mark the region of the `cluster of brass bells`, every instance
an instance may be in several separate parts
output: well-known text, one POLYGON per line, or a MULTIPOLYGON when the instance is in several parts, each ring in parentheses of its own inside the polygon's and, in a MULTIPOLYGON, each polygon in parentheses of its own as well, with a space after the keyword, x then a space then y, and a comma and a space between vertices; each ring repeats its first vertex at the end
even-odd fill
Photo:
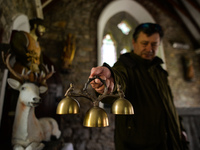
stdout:
POLYGON ((113 102, 112 106, 111 111, 113 114, 120 115, 130 115, 134 114, 133 106, 132 105, 129 101, 124 98, 124 93, 120 90, 120 86, 118 86, 118 94, 112 95, 107 95, 107 88, 104 80, 103 80, 97 76, 93 78, 89 78, 88 81, 83 89, 83 93, 73 93, 73 86, 71 83, 69 88, 66 92, 65 97, 59 103, 57 107, 57 114, 78 114, 80 111, 80 106, 79 102, 73 97, 84 97, 92 101, 93 103, 93 107, 88 110, 85 116, 83 123, 84 126, 89 127, 104 127, 109 126, 109 123, 107 114, 103 108, 99 107, 99 103, 102 99, 106 97, 115 98, 119 98, 113 102), (98 98, 95 98, 90 95, 87 91, 87 87, 90 82, 97 78, 103 83, 105 87, 104 94, 99 96, 98 98))

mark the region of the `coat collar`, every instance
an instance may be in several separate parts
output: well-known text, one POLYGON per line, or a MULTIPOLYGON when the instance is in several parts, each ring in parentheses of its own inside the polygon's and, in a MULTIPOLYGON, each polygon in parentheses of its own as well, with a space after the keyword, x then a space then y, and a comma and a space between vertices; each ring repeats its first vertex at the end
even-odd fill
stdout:
POLYGON ((150 60, 148 60, 144 59, 132 52, 131 51, 130 55, 133 60, 139 65, 146 65, 144 66, 149 67, 163 64, 163 63, 162 59, 156 56, 152 61, 150 60))

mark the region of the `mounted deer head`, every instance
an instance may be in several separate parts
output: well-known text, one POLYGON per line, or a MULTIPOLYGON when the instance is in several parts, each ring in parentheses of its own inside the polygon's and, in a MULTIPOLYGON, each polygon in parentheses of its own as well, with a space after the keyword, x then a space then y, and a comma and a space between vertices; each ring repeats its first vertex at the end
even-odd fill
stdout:
POLYGON ((31 70, 30 70, 26 72, 24 67, 24 69, 23 69, 21 74, 18 73, 14 70, 13 69, 10 64, 9 61, 11 54, 9 54, 6 56, 5 57, 3 50, 2 53, 2 59, 4 63, 12 74, 15 76, 18 81, 23 83, 26 82, 32 82, 34 83, 46 85, 46 80, 48 79, 55 73, 54 68, 55 67, 51 66, 51 71, 50 73, 48 67, 43 65, 44 67, 44 71, 41 71, 40 75, 38 75, 38 73, 31 72, 31 70), (33 80, 31 77, 31 73, 33 77, 34 76, 33 80), (6 57, 6 61, 5 59, 6 57))

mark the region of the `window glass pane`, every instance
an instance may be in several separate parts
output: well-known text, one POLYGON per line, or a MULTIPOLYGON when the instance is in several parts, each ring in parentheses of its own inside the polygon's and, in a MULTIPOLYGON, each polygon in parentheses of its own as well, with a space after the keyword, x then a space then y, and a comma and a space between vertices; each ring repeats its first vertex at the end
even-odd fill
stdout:
POLYGON ((121 54, 123 54, 129 51, 125 48, 121 50, 120 53, 121 54))
POLYGON ((103 44, 101 48, 101 52, 102 56, 101 55, 102 62, 105 62, 111 66, 113 66, 113 65, 116 61, 117 57, 116 53, 116 49, 114 43, 114 42, 109 34, 108 34, 104 37, 103 42, 103 44))
POLYGON ((131 29, 131 28, 126 21, 122 21, 122 22, 118 24, 118 28, 124 33, 122 34, 128 35, 131 29))

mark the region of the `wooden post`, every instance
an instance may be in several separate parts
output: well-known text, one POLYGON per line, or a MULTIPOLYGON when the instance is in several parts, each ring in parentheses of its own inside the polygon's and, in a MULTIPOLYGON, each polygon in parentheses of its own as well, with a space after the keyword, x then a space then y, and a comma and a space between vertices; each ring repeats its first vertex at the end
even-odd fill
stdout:
POLYGON ((42 7, 41 2, 41 0, 35 0, 36 9, 37 17, 41 19, 44 19, 42 7))

